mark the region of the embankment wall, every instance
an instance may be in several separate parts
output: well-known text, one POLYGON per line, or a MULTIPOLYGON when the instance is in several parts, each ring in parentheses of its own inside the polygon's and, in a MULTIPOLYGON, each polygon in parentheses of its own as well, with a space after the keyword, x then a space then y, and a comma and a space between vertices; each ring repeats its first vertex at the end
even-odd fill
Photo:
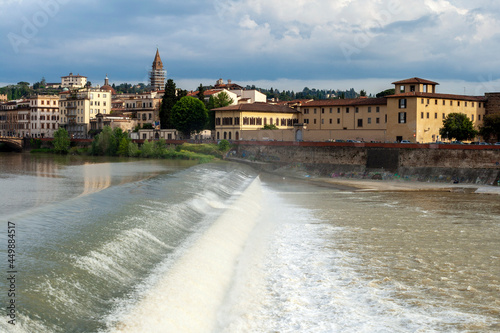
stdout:
POLYGON ((253 161, 268 162, 260 164, 262 168, 275 169, 298 164, 302 165, 309 172, 321 175, 363 178, 378 178, 386 179, 403 178, 424 181, 462 182, 486 184, 496 184, 500 179, 500 146, 419 145, 415 144, 381 144, 359 143, 335 143, 303 142, 299 143, 273 142, 250 142, 238 142, 233 156, 253 161))

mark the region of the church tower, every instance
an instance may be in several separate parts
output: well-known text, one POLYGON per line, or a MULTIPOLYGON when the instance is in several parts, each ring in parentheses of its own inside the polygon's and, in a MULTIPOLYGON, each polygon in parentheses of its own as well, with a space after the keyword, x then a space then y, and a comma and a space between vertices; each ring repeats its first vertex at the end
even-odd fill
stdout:
POLYGON ((164 90, 166 72, 163 68, 163 66, 159 53, 158 48, 152 65, 152 69, 149 74, 150 74, 150 82, 151 88, 153 91, 164 90))

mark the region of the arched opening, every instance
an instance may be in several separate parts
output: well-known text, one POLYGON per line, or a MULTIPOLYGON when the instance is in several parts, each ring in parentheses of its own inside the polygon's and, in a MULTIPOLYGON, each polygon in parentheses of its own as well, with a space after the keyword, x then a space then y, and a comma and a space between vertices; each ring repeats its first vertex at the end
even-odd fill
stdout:
POLYGON ((235 140, 239 140, 239 133, 240 132, 236 131, 235 136, 235 140))

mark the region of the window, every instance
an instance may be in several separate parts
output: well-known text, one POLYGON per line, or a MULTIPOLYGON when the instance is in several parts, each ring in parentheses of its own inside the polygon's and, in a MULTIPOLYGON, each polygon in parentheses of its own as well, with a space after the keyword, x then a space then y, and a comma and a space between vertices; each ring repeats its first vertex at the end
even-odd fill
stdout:
POLYGON ((424 119, 424 112, 421 112, 421 119, 424 119))
POLYGON ((358 119, 357 122, 358 127, 363 127, 363 119, 358 119))
POLYGON ((371 113, 371 107, 368 107, 368 113, 371 113))
POLYGON ((467 107, 467 102, 465 102, 465 107, 467 107))
POLYGON ((322 114, 324 114, 324 108, 322 108, 322 114))
POLYGON ((400 93, 404 93, 405 91, 405 87, 406 86, 402 85, 400 87, 400 93))
POLYGON ((371 118, 368 118, 367 121, 368 124, 371 124, 371 118))
POLYGON ((399 99, 399 108, 402 109, 406 108, 406 99, 399 99))
POLYGON ((481 115, 478 115, 478 121, 481 121, 481 115))
POLYGON ((422 97, 421 101, 421 104, 424 104, 424 99, 422 97))
POLYGON ((316 108, 314 108, 314 114, 318 113, 317 112, 316 108))
POLYGON ((337 113, 340 113, 341 111, 341 109, 339 108, 337 108, 337 113))
POLYGON ((349 113, 349 107, 346 108, 346 113, 349 113))
POLYGON ((442 103, 442 105, 445 105, 445 100, 443 100, 442 103))
POLYGON ((450 106, 453 106, 453 101, 450 100, 450 106))
POLYGON ((331 108, 329 109, 330 113, 331 115, 333 111, 333 108, 331 108))
POLYGON ((436 106, 438 104, 438 100, 436 98, 435 103, 436 106))
POLYGON ((435 114, 435 119, 439 118, 438 117, 438 114, 436 112, 435 114))
POLYGON ((429 119, 430 118, 430 114, 428 111, 426 114, 426 118, 429 119))
POLYGON ((359 113, 359 108, 357 107, 355 107, 355 113, 359 113))
POLYGON ((460 106, 460 101, 457 101, 457 106, 460 106))
POLYGON ((321 119, 321 124, 324 124, 324 119, 321 119))
POLYGON ((474 107, 474 102, 471 102, 471 106, 474 107))
POLYGON ((333 119, 329 119, 329 123, 332 124, 333 122, 332 123, 333 119))
POLYGON ((445 119, 445 113, 442 113, 442 119, 445 119))
POLYGON ((376 108, 376 112, 379 113, 380 111, 380 107, 377 106, 376 108))
POLYGON ((427 104, 431 103, 430 102, 430 99, 427 99, 427 104))
POLYGON ((474 115, 471 115, 471 121, 474 121, 474 115))
POLYGON ((376 123, 379 124, 380 122, 380 118, 376 118, 376 123))
POLYGON ((314 122, 315 125, 316 123, 316 119, 315 118, 313 122, 314 122))
POLYGON ((410 88, 410 92, 415 92, 415 85, 411 85, 410 88))
POLYGON ((406 123, 406 112, 399 112, 398 115, 398 123, 406 123))
POLYGON ((337 124, 340 124, 340 118, 337 118, 337 124))

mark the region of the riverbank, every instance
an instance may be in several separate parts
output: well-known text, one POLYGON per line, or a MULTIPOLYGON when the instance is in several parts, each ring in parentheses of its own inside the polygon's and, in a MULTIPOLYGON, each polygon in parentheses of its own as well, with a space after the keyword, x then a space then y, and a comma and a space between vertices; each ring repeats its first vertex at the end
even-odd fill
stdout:
POLYGON ((230 158, 231 161, 247 164, 258 170, 278 176, 288 178, 292 178, 305 181, 313 182, 323 186, 333 186, 345 190, 371 192, 453 192, 462 193, 495 194, 500 195, 500 186, 496 186, 479 184, 444 182, 418 181, 418 178, 410 178, 386 179, 382 177, 379 179, 371 179, 372 175, 367 179, 361 173, 346 173, 343 175, 333 174, 329 177, 316 173, 300 164, 290 164, 277 168, 273 168, 273 164, 259 161, 250 161, 246 159, 230 158))

